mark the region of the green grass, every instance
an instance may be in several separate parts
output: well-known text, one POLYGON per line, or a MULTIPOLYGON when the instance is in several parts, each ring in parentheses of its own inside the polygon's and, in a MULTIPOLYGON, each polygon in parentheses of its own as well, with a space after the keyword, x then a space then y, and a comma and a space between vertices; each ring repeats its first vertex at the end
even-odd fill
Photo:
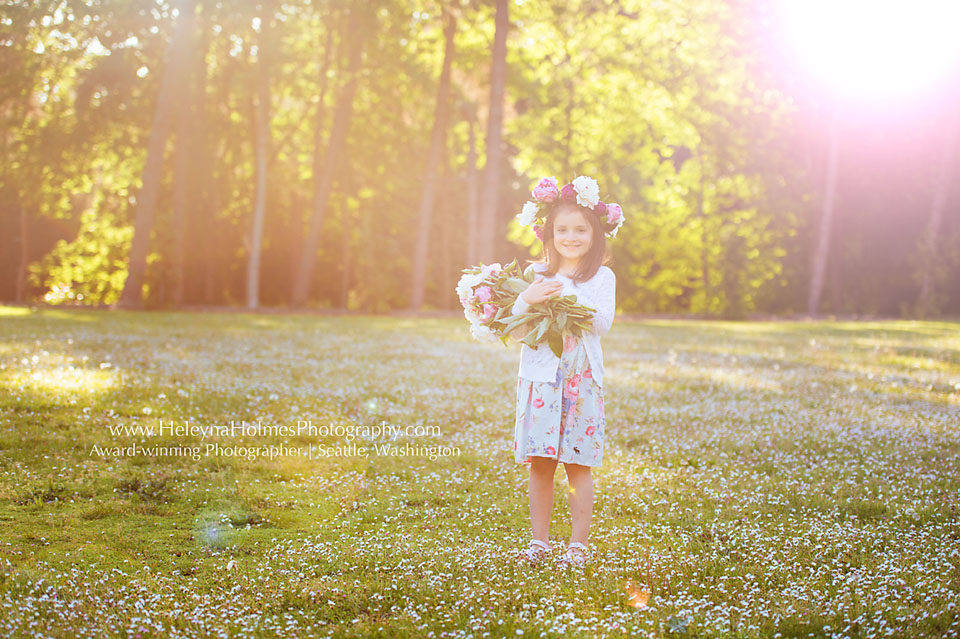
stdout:
MULTIPOLYGON (((557 554, 539 568, 518 566, 511 557, 530 540, 525 472, 513 460, 512 441, 518 350, 473 342, 463 319, 114 312, 0 308, 0 636, 191 637, 796 637, 960 637, 960 324, 924 322, 727 323, 680 321, 618 322, 604 339, 606 436, 603 465, 594 471, 593 562, 580 574, 556 573, 557 554), (458 446, 458 456, 255 458, 202 454, 209 442, 230 446, 346 444, 342 436, 200 437, 112 433, 110 428, 157 427, 161 421, 207 426, 242 421, 295 426, 300 419, 327 426, 421 425, 437 431, 405 438, 413 446, 458 446), (201 453, 134 457, 90 454, 94 448, 135 445, 201 453), (651 592, 646 610, 628 606, 628 579, 651 592)), ((551 538, 559 547, 571 532, 564 473, 558 469, 551 538)))

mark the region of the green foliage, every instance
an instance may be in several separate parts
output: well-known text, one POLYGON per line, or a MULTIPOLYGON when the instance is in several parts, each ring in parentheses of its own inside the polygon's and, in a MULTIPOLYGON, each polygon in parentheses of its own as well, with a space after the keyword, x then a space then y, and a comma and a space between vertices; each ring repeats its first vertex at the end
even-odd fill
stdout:
POLYGON ((127 275, 126 259, 132 239, 132 226, 120 224, 115 215, 107 211, 98 212, 93 209, 89 209, 81 215, 81 228, 77 238, 70 242, 63 240, 59 241, 52 251, 39 262, 31 265, 31 283, 45 288, 44 301, 53 304, 68 302, 95 305, 108 305, 117 302, 127 275))
MULTIPOLYGON (((694 313, 735 319, 755 310, 797 311, 805 290, 820 148, 796 142, 798 106, 761 71, 763 51, 751 46, 756 17, 723 0, 666 3, 641 0, 548 0, 511 4, 504 150, 498 254, 489 261, 541 254, 534 232, 510 220, 539 176, 554 175, 564 183, 580 173, 595 176, 605 198, 622 204, 628 222, 610 246, 619 283, 618 306, 625 311, 694 313)), ((254 119, 262 43, 269 54, 271 133, 261 281, 265 305, 284 304, 305 235, 338 98, 347 82, 348 47, 362 35, 364 48, 345 153, 334 171, 319 244, 312 304, 377 312, 405 306, 444 42, 440 3, 435 0, 380 0, 374 3, 276 3, 268 16, 257 2, 199 3, 196 55, 177 92, 189 105, 190 130, 185 141, 170 137, 155 222, 147 303, 169 304, 177 245, 173 231, 173 162, 176 149, 189 144, 184 268, 188 303, 227 303, 243 299, 255 186, 254 119), (347 30, 350 8, 361 13, 362 34, 347 30)), ((3 30, 9 40, 0 82, 5 138, 0 169, 3 214, 13 219, 19 205, 33 218, 64 218, 80 224, 82 237, 67 239, 32 265, 34 280, 46 288, 70 285, 49 300, 110 300, 119 274, 114 250, 125 242, 113 233, 132 221, 175 15, 169 2, 145 13, 139 3, 108 0, 93 4, 57 2, 47 8, 15 1, 3 30), (98 222, 84 217, 90 206, 75 195, 102 191, 98 222), (111 258, 94 258, 103 244, 111 258)), ((431 223, 427 306, 456 307, 452 286, 468 252, 469 181, 485 162, 490 49, 495 31, 492 4, 461 1, 442 5, 457 20, 448 136, 431 223), (468 161, 472 126, 477 167, 468 161)), ((928 310, 934 312, 956 303, 944 284, 957 269, 955 228, 933 263, 919 255, 913 261, 939 285, 928 310)), ((892 294, 884 281, 863 293, 865 305, 888 307, 910 295, 913 275, 892 259, 899 284, 892 294)), ((835 251, 849 279, 863 274, 868 238, 862 232, 835 251)), ((904 209, 914 211, 925 194, 919 187, 904 209)), ((913 256, 910 238, 901 232, 900 253, 913 256)))

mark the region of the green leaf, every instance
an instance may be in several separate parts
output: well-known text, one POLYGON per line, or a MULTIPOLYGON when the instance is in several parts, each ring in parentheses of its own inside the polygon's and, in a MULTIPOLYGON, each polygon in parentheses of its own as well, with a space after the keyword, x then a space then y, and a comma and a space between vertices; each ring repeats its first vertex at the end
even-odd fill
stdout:
POLYGON ((555 332, 548 333, 547 341, 553 353, 559 358, 562 354, 563 345, 563 341, 560 335, 555 332))
POLYGON ((517 278, 508 278, 504 284, 507 289, 515 293, 519 294, 526 290, 528 283, 521 279, 517 278))
POLYGON ((561 331, 566 328, 567 317, 567 313, 564 311, 560 311, 557 315, 557 324, 561 331))
POLYGON ((536 339, 539 341, 543 336, 549 327, 551 322, 550 317, 545 317, 540 323, 537 332, 536 339))

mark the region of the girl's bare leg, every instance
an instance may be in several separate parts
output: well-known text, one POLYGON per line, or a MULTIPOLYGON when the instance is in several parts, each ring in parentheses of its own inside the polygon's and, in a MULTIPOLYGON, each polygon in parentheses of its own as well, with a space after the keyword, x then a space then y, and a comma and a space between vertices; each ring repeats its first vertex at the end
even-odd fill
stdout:
POLYGON ((533 456, 531 460, 530 471, 529 497, 531 524, 533 538, 549 543, 548 534, 554 496, 554 474, 559 461, 550 458, 533 456))
POLYGON ((577 464, 564 463, 570 487, 569 498, 572 526, 570 543, 578 542, 586 545, 592 516, 594 493, 594 488, 591 471, 591 467, 577 464))

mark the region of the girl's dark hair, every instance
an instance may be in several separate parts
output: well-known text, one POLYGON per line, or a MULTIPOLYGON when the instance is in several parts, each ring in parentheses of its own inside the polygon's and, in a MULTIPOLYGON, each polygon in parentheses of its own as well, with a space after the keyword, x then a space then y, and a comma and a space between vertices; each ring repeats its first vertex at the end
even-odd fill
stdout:
POLYGON ((596 274, 600 266, 611 263, 611 257, 607 249, 605 232, 613 226, 607 224, 605 218, 595 213, 591 209, 579 205, 575 202, 561 200, 550 209, 545 219, 544 227, 541 232, 544 250, 543 257, 539 262, 546 264, 547 268, 544 273, 551 276, 557 274, 561 261, 561 257, 554 244, 554 223, 558 213, 573 210, 579 211, 591 226, 593 231, 590 248, 581 260, 576 271, 571 278, 575 284, 589 280, 596 274))

